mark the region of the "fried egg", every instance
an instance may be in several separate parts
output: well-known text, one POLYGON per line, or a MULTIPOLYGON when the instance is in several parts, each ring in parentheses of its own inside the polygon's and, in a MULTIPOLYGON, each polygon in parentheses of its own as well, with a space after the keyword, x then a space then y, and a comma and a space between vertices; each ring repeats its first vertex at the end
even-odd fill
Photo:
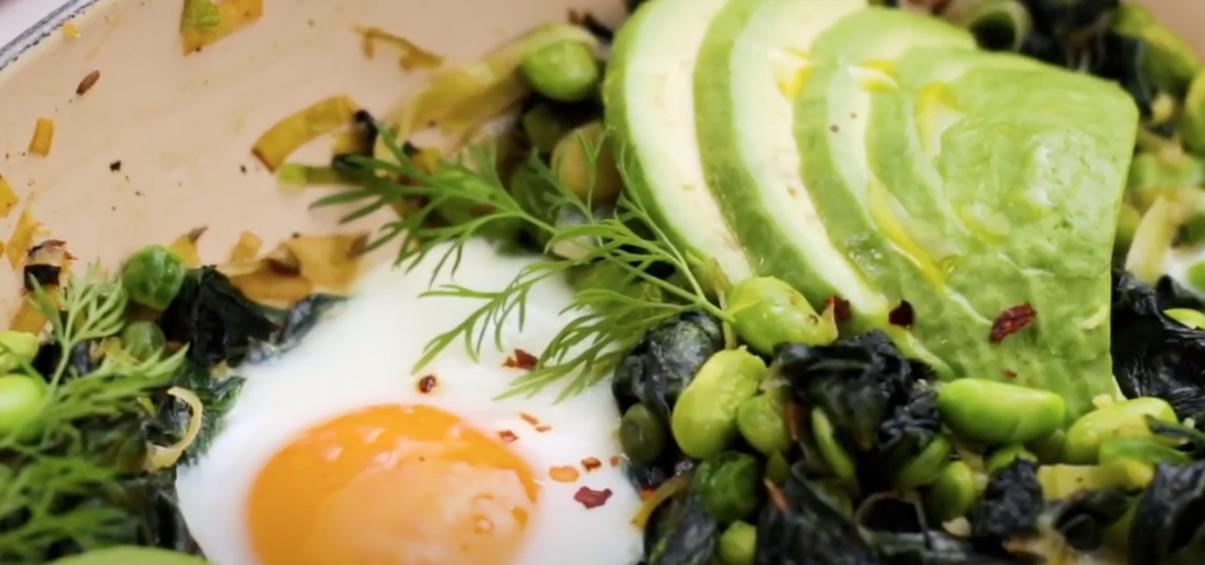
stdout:
MULTIPOLYGON (((555 384, 529 397, 498 398, 530 361, 523 352, 538 352, 567 320, 561 313, 573 293, 563 281, 544 281, 530 294, 523 328, 513 319, 504 327, 500 352, 490 345, 474 360, 458 341, 418 373, 413 370, 431 339, 466 318, 480 303, 463 298, 425 297, 435 262, 428 260, 411 271, 386 268, 367 273, 350 299, 325 318, 297 347, 268 362, 239 368, 247 382, 205 455, 179 472, 176 485, 182 514, 207 557, 219 565, 390 564, 619 564, 639 561, 643 536, 632 522, 641 500, 622 470, 616 436, 619 414, 605 382, 558 403, 555 384)), ((472 242, 466 249, 454 282, 476 289, 500 288, 533 259, 498 254, 487 242, 472 242)))

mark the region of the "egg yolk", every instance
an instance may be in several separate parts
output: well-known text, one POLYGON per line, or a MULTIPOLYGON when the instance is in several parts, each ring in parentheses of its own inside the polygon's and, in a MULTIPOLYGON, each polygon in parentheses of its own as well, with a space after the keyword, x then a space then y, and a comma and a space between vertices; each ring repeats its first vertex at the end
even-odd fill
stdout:
POLYGON ((429 406, 382 405, 356 411, 309 429, 275 454, 255 479, 248 503, 248 520, 254 552, 263 565, 284 565, 357 563, 366 565, 495 564, 511 563, 520 549, 525 530, 540 493, 528 464, 498 439, 473 428, 454 414, 429 406))

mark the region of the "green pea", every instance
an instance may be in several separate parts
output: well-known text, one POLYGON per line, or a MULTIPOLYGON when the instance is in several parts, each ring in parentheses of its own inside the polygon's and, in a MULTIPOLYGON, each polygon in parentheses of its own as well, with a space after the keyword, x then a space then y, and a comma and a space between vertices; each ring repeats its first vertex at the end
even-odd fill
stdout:
POLYGON ((125 351, 138 360, 145 360, 162 350, 166 342, 164 334, 160 327, 155 322, 141 320, 128 323, 123 329, 120 336, 125 351))
POLYGON ((841 445, 835 436, 835 430, 827 416, 821 408, 814 408, 811 413, 810 418, 812 426, 812 431, 817 447, 827 463, 834 476, 842 480, 853 481, 856 477, 856 468, 853 459, 841 445))
POLYGON ((1118 437, 1106 441, 1101 444, 1098 454, 1098 460, 1102 463, 1125 459, 1138 461, 1152 465, 1160 463, 1187 463, 1191 460, 1187 454, 1162 443, 1152 438, 1134 437, 1118 437))
POLYGON ((1197 310, 1188 308, 1172 308, 1164 311, 1164 314, 1170 317, 1186 327, 1193 329, 1205 329, 1205 314, 1197 310))
POLYGON ((684 453, 697 459, 704 459, 717 455, 736 438, 738 432, 736 424, 737 412, 741 403, 755 395, 766 368, 765 363, 758 357, 743 349, 720 351, 705 362, 694 379, 686 387, 680 395, 671 415, 671 433, 684 453))
POLYGON ((626 455, 632 460, 641 464, 650 464, 659 458, 665 447, 667 441, 665 426, 660 417, 646 405, 638 403, 628 408, 621 419, 619 435, 621 445, 626 455))
POLYGON ((965 378, 943 385, 938 390, 938 407, 944 422, 958 435, 973 440, 991 444, 1008 444, 1028 442, 1050 434, 1062 425, 1066 416, 1065 403, 1059 395, 1048 391, 988 380, 965 378))
POLYGON ((755 562, 756 554, 757 528, 751 524, 743 521, 735 521, 724 531, 719 540, 718 553, 721 561, 726 565, 751 565, 755 562))
POLYGON ((904 464, 896 474, 894 480, 894 485, 897 490, 903 491, 912 490, 932 483, 949 461, 953 449, 951 444, 945 437, 937 436, 918 454, 904 464))
POLYGON ((541 103, 534 106, 522 115, 521 125, 532 145, 543 155, 549 155, 553 150, 558 142, 574 128, 573 118, 563 112, 559 112, 546 103, 541 103))
POLYGON ((972 508, 979 496, 978 482, 974 470, 965 462, 960 460, 951 462, 943 467, 925 494, 925 502, 928 513, 940 522, 946 522, 965 515, 972 508))
POLYGON ((18 370, 24 365, 32 362, 39 348, 39 338, 34 334, 10 330, 0 331, 0 373, 6 373, 18 370))
POLYGON ((737 411, 737 425, 738 429, 747 442, 760 452, 767 455, 776 452, 783 452, 789 448, 791 441, 784 414, 785 410, 783 402, 773 394, 761 394, 743 402, 737 411))
POLYGON ((719 521, 727 523, 747 516, 759 507, 760 473, 758 461, 751 455, 729 451, 707 460, 700 464, 695 471, 693 481, 695 490, 710 514, 719 521))
POLYGON ((809 345, 827 345, 837 339, 837 327, 832 316, 820 316, 801 294, 785 282, 773 277, 756 277, 746 279, 735 285, 728 293, 726 312, 733 318, 733 325, 739 337, 757 351, 770 355, 777 346, 783 343, 805 343, 809 345))
POLYGON ((1173 422, 1177 421, 1173 408, 1164 400, 1152 397, 1144 397, 1113 403, 1084 414, 1068 428, 1066 442, 1064 448, 1064 460, 1070 463, 1091 463, 1097 460, 1097 455, 1100 445, 1107 440, 1122 437, 1148 437, 1152 435, 1147 424, 1147 416, 1164 421, 1173 422))
POLYGON ((1190 84, 1184 103, 1184 108, 1180 125, 1180 129, 1183 141, 1188 149, 1199 155, 1205 155, 1205 70, 1197 74, 1190 84))
POLYGON ((597 205, 611 205, 616 201, 623 188, 623 182, 617 167, 612 143, 603 129, 601 122, 595 121, 581 126, 563 137, 554 148, 551 161, 553 171, 564 187, 585 201, 597 205))
POLYGON ((122 282, 132 301, 157 310, 165 310, 183 285, 187 269, 182 260, 168 249, 160 245, 153 245, 143 249, 127 259, 122 272, 122 282))
POLYGON ((46 383, 38 378, 14 374, 0 376, 0 437, 6 436, 23 428, 37 417, 41 410, 47 391, 46 383))
POLYGON ((989 474, 994 473, 1006 467, 1018 459, 1022 459, 1032 461, 1038 461, 1038 457, 1029 451, 1023 445, 1009 445, 996 450, 988 457, 986 464, 986 468, 989 474))
POLYGON ((596 90, 601 78, 601 69, 593 51, 589 45, 578 41, 564 40, 546 45, 526 55, 521 63, 522 72, 528 83, 538 94, 550 99, 563 102, 576 102, 584 100, 596 90))

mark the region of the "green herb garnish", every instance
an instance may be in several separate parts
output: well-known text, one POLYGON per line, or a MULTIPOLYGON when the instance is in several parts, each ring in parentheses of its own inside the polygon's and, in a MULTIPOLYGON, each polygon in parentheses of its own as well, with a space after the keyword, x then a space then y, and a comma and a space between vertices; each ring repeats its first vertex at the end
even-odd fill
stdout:
MULTIPOLYGON (((432 173, 417 165, 384 127, 382 137, 395 162, 351 155, 345 163, 359 170, 352 176, 359 186, 317 201, 314 205, 359 204, 344 220, 360 219, 384 206, 418 201, 417 209, 384 226, 368 247, 375 248, 400 238, 399 264, 411 268, 434 253, 437 263, 433 276, 457 270, 465 243, 476 236, 489 235, 500 226, 517 225, 541 235, 547 257, 528 266, 500 291, 481 291, 455 284, 437 285, 424 295, 473 299, 482 303, 470 316, 428 343, 416 369, 425 365, 458 340, 474 360, 489 342, 500 349, 503 324, 514 315, 523 323, 527 298, 539 282, 592 266, 606 265, 617 274, 609 286, 580 289, 566 311, 576 316, 554 336, 532 371, 515 381, 505 396, 531 394, 571 376, 559 395, 564 399, 599 381, 648 330, 674 316, 690 310, 703 310, 721 319, 728 319, 720 307, 709 298, 709 290, 696 274, 707 268, 701 259, 687 255, 655 224, 643 203, 631 193, 622 195, 613 210, 605 212, 592 205, 589 191, 585 198, 568 189, 545 163, 533 157, 527 165, 550 187, 539 207, 549 213, 535 214, 512 195, 497 173, 497 154, 490 145, 469 148, 464 159, 444 163, 432 173), (440 212, 450 207, 475 211, 466 221, 450 224, 437 222, 440 212), (564 226, 548 219, 558 217, 561 211, 589 220, 564 226), (550 250, 578 246, 572 258, 553 256, 550 250), (643 288, 653 292, 623 292, 628 287, 643 288), (657 276, 661 272, 673 272, 669 277, 657 276)), ((599 158, 602 141, 581 140, 592 172, 599 158)))

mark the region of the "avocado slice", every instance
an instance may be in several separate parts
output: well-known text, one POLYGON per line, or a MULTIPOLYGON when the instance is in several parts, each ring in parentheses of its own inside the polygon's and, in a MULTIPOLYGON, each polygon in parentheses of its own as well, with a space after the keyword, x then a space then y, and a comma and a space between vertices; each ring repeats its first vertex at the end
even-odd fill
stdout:
POLYGON ((866 31, 887 17, 869 9, 844 19, 817 40, 813 53, 838 60, 815 71, 797 103, 795 122, 805 181, 834 242, 891 301, 908 301, 914 314, 911 332, 924 351, 942 360, 935 367, 943 377, 973 377, 1009 380, 1053 390, 1065 397, 1071 417, 1090 409, 1091 397, 1112 392, 1108 324, 1110 257, 1115 222, 1138 117, 1132 101, 1115 86, 1009 55, 994 55, 971 50, 949 30, 946 46, 918 29, 940 23, 896 12, 878 33, 866 31), (995 342, 988 339, 995 319, 1005 310, 1026 303, 1037 313, 1028 331, 995 342))
POLYGON ((694 77, 696 123, 703 164, 710 187, 743 246, 754 259, 760 274, 776 276, 798 289, 815 305, 835 295, 850 302, 852 312, 864 328, 886 326, 888 303, 832 244, 799 174, 800 158, 791 129, 793 101, 812 66, 809 52, 813 40, 837 20, 866 6, 866 0, 733 0, 717 14, 700 49, 694 77))
POLYGON ((754 274, 753 266, 708 187, 701 161, 695 122, 692 77, 701 44, 714 17, 725 5, 727 0, 660 0, 643 4, 619 32, 615 40, 603 91, 608 128, 624 143, 618 154, 629 193, 647 208, 658 226, 701 267, 714 260, 729 281, 740 281, 754 274))

